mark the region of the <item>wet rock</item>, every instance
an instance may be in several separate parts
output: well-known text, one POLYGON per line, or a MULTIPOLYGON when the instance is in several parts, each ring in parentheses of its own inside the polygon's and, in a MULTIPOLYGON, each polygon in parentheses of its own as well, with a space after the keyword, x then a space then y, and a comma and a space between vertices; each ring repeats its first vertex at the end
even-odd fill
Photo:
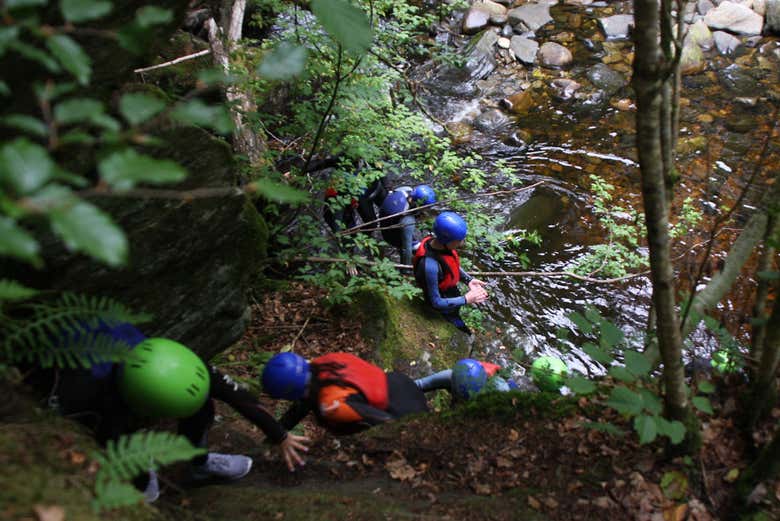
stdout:
POLYGON ((499 37, 494 31, 484 31, 478 39, 473 43, 463 68, 468 74, 470 80, 478 80, 486 77, 495 70, 497 65, 495 59, 493 49, 499 37))
POLYGON ((511 25, 507 24, 501 28, 500 34, 501 36, 506 38, 510 38, 514 35, 514 31, 511 25))
POLYGON ((506 97, 501 102, 501 106, 514 114, 522 115, 527 114, 530 109, 535 106, 534 98, 531 89, 506 97))
POLYGON ((755 95, 759 95, 763 88, 749 72, 735 64, 733 64, 717 72, 718 79, 721 85, 726 89, 737 95, 749 97, 755 95))
POLYGON ((532 3, 528 3, 508 11, 509 23, 513 25, 521 24, 529 30, 533 31, 537 30, 546 24, 553 21, 553 19, 550 14, 550 10, 549 5, 532 3))
POLYGON ((518 130, 505 137, 502 142, 506 145, 510 147, 517 148, 527 148, 528 144, 531 139, 531 134, 524 130, 518 130))
POLYGON ((733 55, 742 42, 738 37, 724 31, 715 31, 713 34, 714 43, 720 54, 725 55, 733 55))
POLYGON ((603 31, 608 39, 620 39, 627 38, 630 30, 634 25, 634 20, 632 15, 625 15, 621 14, 599 19, 599 23, 603 31))
POLYGON ((491 14, 488 11, 474 7, 471 7, 463 19, 462 28, 462 33, 469 35, 475 34, 486 28, 489 24, 491 14))
POLYGON ((588 6, 592 4, 594 0, 564 0, 564 4, 570 5, 581 6, 588 6))
POLYGON ((451 139, 454 144, 463 144, 471 141, 473 128, 467 123, 461 121, 459 122, 450 122, 445 125, 447 130, 450 135, 451 139))
POLYGON ((714 9, 708 12, 704 19, 705 22, 710 28, 726 30, 733 33, 751 36, 760 34, 763 26, 763 17, 762 17, 746 6, 725 0, 714 9))
POLYGON ((539 48, 539 43, 533 40, 519 36, 513 36, 510 41, 511 49, 517 59, 523 63, 529 65, 536 63, 537 55, 539 48))
POLYGON ((472 4, 472 8, 477 8, 488 12, 492 15, 506 15, 508 10, 505 6, 493 1, 489 0, 478 0, 472 4))
POLYGON ((510 6, 513 2, 513 0, 495 0, 495 2, 500 4, 504 6, 510 6))
POLYGON ((575 40, 575 35, 571 32, 566 31, 553 35, 551 38, 552 41, 562 44, 570 43, 575 40))
POLYGON ((511 41, 510 39, 505 37, 500 37, 497 42, 497 46, 503 49, 509 49, 511 45, 511 41))
POLYGON ((705 15, 711 10, 715 8, 715 4, 709 0, 699 0, 697 3, 697 10, 701 15, 705 15))
POLYGON ((780 34, 780 0, 766 0, 765 28, 764 28, 767 33, 771 33, 780 34))
POLYGON ((572 98, 577 90, 581 88, 581 85, 576 81, 566 78, 560 78, 552 81, 551 87, 555 97, 561 100, 568 100, 572 98))
POLYGON ((504 113, 497 109, 490 109, 479 115, 474 122, 474 127, 486 134, 491 134, 507 124, 510 120, 504 113))
POLYGON ((627 111, 631 111, 636 109, 636 107, 632 100, 627 98, 626 98, 615 101, 612 105, 616 109, 624 112, 627 111))
POLYGON ((687 75, 696 74, 702 72, 706 66, 706 62, 701 47, 694 42, 687 40, 683 47, 682 54, 680 60, 680 74, 687 75))
POLYGON ((759 16, 765 16, 767 8, 767 0, 754 0, 752 6, 752 10, 756 12, 759 16))
POLYGON ((700 19, 689 28, 686 40, 691 40, 704 50, 710 50, 714 45, 713 35, 708 26, 700 19))
POLYGON ((725 125, 728 130, 741 134, 744 134, 754 130, 756 124, 754 118, 748 115, 732 117, 726 120, 725 125))
POLYGON ((550 68, 562 68, 571 64, 573 60, 573 55, 567 48, 554 42, 545 42, 540 48, 538 54, 541 65, 550 68))
POLYGON ((498 26, 502 26, 507 23, 509 17, 505 14, 494 14, 492 15, 491 15, 489 20, 490 24, 498 26))
POLYGON ((609 96, 611 96, 626 85, 626 78, 620 73, 615 71, 605 64, 601 63, 597 63, 587 71, 586 76, 591 83, 597 88, 604 91, 609 96))

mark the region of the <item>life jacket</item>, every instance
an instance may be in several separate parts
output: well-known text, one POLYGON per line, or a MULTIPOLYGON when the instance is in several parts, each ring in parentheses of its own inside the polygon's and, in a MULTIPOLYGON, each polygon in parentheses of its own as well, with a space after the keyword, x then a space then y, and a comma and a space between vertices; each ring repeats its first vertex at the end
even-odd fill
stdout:
POLYGON ((318 369, 316 376, 318 383, 321 387, 331 384, 346 385, 357 389, 364 395, 371 406, 381 410, 386 410, 389 405, 389 397, 386 373, 380 368, 355 356, 348 353, 331 353, 312 360, 312 364, 316 365, 318 369))
POLYGON ((479 361, 486 373, 488 377, 494 376, 501 368, 501 366, 489 362, 479 361))
MULTIPOLYGON (((324 196, 326 200, 335 197, 336 197, 340 194, 338 192, 332 185, 325 190, 324 196)), ((358 204, 358 199, 352 198, 349 205, 353 208, 357 208, 358 204)))
POLYGON ((460 279, 460 260, 457 251, 453 250, 436 250, 430 246, 430 241, 435 237, 429 236, 422 240, 414 255, 412 262, 416 281, 421 288, 426 289, 424 262, 421 262, 423 258, 428 257, 435 259, 440 266, 438 280, 438 284, 439 290, 443 292, 456 287, 460 279))

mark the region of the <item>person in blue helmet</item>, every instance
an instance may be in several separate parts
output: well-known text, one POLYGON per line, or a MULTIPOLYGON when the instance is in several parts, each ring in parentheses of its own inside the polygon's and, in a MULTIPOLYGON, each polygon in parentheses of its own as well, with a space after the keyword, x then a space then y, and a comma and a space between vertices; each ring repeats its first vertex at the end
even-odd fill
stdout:
POLYGON ((412 213, 404 213, 414 208, 431 204, 437 202, 436 193, 430 185, 422 184, 413 188, 406 186, 397 188, 388 194, 381 205, 379 214, 382 237, 385 241, 399 250, 401 264, 410 265, 416 247, 421 237, 416 225, 416 216, 412 213))
POLYGON ((467 234, 467 224, 461 216, 453 212, 443 212, 435 219, 433 229, 435 235, 426 237, 417 248, 413 260, 414 278, 423 291, 426 302, 460 330, 470 335, 471 331, 460 317, 459 310, 464 305, 480 304, 488 298, 484 282, 470 276, 461 268, 459 255, 456 250, 462 245, 467 234), (458 288, 459 281, 468 284, 469 291, 463 296, 458 288))
POLYGON ((417 386, 423 393, 438 390, 446 390, 450 392, 454 402, 466 401, 483 391, 504 392, 519 388, 513 380, 506 380, 497 374, 500 369, 499 365, 467 358, 459 360, 453 367, 415 380, 417 386))
POLYGON ((309 361, 294 353, 284 352, 273 356, 267 363, 262 374, 263 391, 274 398, 288 400, 294 402, 280 420, 281 425, 289 431, 309 413, 313 413, 318 424, 337 435, 351 434, 362 431, 372 426, 394 420, 410 414, 429 411, 424 394, 407 375, 399 372, 385 372, 379 367, 351 354, 340 352, 327 354, 309 361))
MULTIPOLYGON (((197 447, 206 447, 207 433, 213 423, 215 411, 214 399, 229 405, 262 431, 269 441, 279 445, 283 458, 291 471, 304 462, 298 451, 307 452, 307 438, 287 432, 253 395, 233 381, 230 376, 204 364, 196 354, 180 343, 164 338, 148 338, 130 323, 109 324, 98 320, 93 327, 86 326, 79 334, 64 333, 57 339, 61 348, 84 353, 91 363, 89 368, 60 368, 55 371, 53 387, 45 378, 49 404, 63 415, 79 420, 93 430, 96 439, 101 445, 147 427, 159 419, 172 418, 178 420, 178 432, 197 447), (125 363, 104 362, 101 349, 130 349, 125 363)), ((234 480, 245 476, 252 468, 252 458, 243 455, 208 452, 191 460, 193 480, 211 479, 234 480)), ((159 495, 159 486, 155 472, 151 471, 135 479, 136 486, 142 491, 147 502, 155 501, 159 495)))

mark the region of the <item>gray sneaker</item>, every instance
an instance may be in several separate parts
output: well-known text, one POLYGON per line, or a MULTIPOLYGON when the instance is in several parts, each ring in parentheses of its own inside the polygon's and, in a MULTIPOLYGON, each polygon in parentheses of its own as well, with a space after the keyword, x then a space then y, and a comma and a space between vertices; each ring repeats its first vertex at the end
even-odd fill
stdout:
POLYGON ((159 497, 160 493, 159 484, 156 472, 150 469, 147 485, 143 493, 145 503, 149 504, 155 502, 159 497))
POLYGON ((242 478, 251 470, 253 460, 248 456, 213 453, 208 453, 206 462, 201 465, 194 465, 192 473, 193 479, 200 480, 214 478, 230 480, 234 480, 242 478))

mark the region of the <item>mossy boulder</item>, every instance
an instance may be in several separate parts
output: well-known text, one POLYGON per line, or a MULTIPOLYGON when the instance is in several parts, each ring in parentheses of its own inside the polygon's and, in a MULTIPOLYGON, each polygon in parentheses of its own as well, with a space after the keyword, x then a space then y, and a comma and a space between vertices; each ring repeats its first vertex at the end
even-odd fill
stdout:
POLYGON ((468 337, 458 330, 425 304, 421 298, 409 299, 396 299, 381 291, 365 291, 356 298, 355 305, 365 318, 363 335, 373 341, 376 347, 376 361, 386 369, 391 368, 402 371, 415 377, 450 367, 459 359, 468 356, 470 346, 468 337))

